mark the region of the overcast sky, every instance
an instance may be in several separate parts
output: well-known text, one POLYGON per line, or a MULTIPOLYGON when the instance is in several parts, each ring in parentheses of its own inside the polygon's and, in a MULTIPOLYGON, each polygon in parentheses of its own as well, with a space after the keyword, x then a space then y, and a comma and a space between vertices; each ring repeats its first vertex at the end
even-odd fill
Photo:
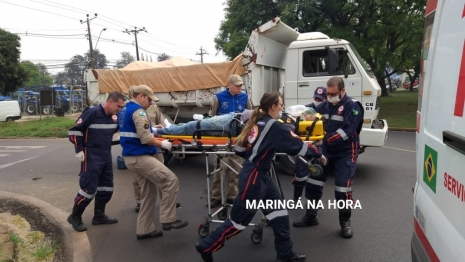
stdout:
POLYGON ((89 42, 86 38, 87 30, 87 23, 81 24, 79 20, 85 20, 87 13, 91 19, 96 12, 98 17, 90 21, 93 46, 105 55, 111 66, 121 57, 120 53, 127 50, 136 58, 135 37, 122 32, 126 29, 133 30, 135 26, 139 28, 145 27, 148 33, 142 32, 138 33, 139 56, 146 55, 155 62, 158 53, 166 53, 172 56, 180 56, 190 59, 200 61, 199 53, 201 45, 209 55, 204 55, 204 62, 219 62, 227 60, 221 52, 216 55, 214 37, 218 34, 220 24, 224 17, 224 0, 133 0, 129 1, 91 0, 72 1, 68 0, 0 0, 0 28, 13 33, 18 33, 21 38, 21 61, 28 60, 34 63, 40 62, 46 65, 52 73, 63 71, 64 65, 76 54, 82 55, 89 50, 89 42), (100 41, 96 42, 101 32, 100 41), (106 27, 106 31, 101 30, 106 27))

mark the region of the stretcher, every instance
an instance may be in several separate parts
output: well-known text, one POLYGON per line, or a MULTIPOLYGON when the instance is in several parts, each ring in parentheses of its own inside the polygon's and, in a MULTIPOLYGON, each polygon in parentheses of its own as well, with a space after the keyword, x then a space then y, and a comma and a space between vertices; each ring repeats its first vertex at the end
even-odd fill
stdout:
MULTIPOLYGON (((201 155, 205 156, 206 169, 208 212, 206 222, 199 224, 198 231, 199 236, 206 237, 210 232, 209 228, 211 223, 222 223, 228 218, 228 208, 233 205, 225 203, 224 188, 224 179, 223 175, 220 176, 221 186, 221 206, 216 211, 212 212, 211 205, 210 178, 216 173, 221 171, 220 163, 224 165, 231 171, 237 174, 236 170, 223 160, 223 157, 234 154, 235 137, 232 137, 230 133, 220 130, 225 136, 205 136, 201 133, 214 132, 218 132, 219 130, 196 130, 192 136, 162 135, 161 139, 168 139, 172 144, 172 148, 170 153, 180 160, 184 159, 186 155, 201 155), (217 163, 219 168, 210 172, 209 169, 209 156, 212 155, 217 163), (217 216, 218 220, 213 219, 217 216)), ((322 140, 324 136, 322 121, 299 121, 302 122, 311 122, 296 126, 297 133, 302 140, 308 142, 312 142, 322 140)), ((263 228, 266 223, 266 218, 262 215, 261 223, 257 224, 250 223, 249 226, 255 227, 252 231, 251 239, 253 243, 261 243, 263 232, 263 228)), ((313 163, 313 159, 307 160, 299 156, 302 161, 308 165, 312 176, 316 177, 322 174, 322 166, 313 163)), ((275 162, 273 159, 269 174, 275 182, 283 198, 284 196, 278 175, 276 173, 275 162)), ((243 166, 232 159, 238 167, 243 166)), ((287 155, 284 153, 276 153, 276 155, 287 155)))

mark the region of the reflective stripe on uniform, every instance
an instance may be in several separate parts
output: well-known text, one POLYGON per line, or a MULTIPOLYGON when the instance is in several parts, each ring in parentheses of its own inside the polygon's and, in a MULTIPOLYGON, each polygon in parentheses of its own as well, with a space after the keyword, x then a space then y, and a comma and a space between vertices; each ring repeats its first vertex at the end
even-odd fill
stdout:
POLYGON ((113 187, 97 187, 97 191, 108 191, 112 192, 113 191, 113 187))
POLYGON ((98 129, 113 129, 117 128, 117 124, 92 124, 87 128, 98 129))
POLYGON ((343 139, 344 141, 348 139, 348 137, 346 133, 340 128, 335 131, 340 134, 340 135, 343 139))
POLYGON ((243 230, 247 227, 239 224, 238 224, 231 219, 229 215, 229 219, 234 227, 239 230, 243 230))
POLYGON ((329 119, 329 114, 324 114, 322 115, 325 119, 329 119))
POLYGON ((303 143, 302 148, 299 152, 298 155, 302 156, 306 156, 305 155, 308 149, 308 145, 305 143, 303 143))
POLYGON ((137 133, 129 132, 120 132, 120 137, 128 137, 135 138, 139 138, 138 134, 137 133))
POLYGON ((88 194, 81 189, 80 189, 78 193, 86 198, 91 199, 93 199, 95 195, 96 194, 88 194))
POLYGON ((299 177, 301 178, 297 177, 296 176, 295 181, 302 182, 302 181, 306 181, 308 178, 308 176, 304 176, 306 177, 299 177))
POLYGON ((83 133, 80 131, 69 131, 68 134, 69 135, 83 136, 83 133))
POLYGON ((344 117, 342 116, 336 115, 332 115, 331 118, 331 120, 339 121, 343 122, 341 121, 344 121, 344 117))
POLYGON ((267 215, 266 216, 267 219, 269 220, 273 220, 275 218, 284 216, 288 216, 288 211, 286 210, 277 210, 279 211, 274 211, 267 215))
POLYGON ((336 191, 344 193, 353 191, 351 189, 351 187, 340 187, 336 186, 335 188, 335 192, 336 191))
POLYGON ((244 147, 240 147, 242 146, 235 145, 234 150, 238 152, 242 152, 246 151, 246 148, 244 147))
POLYGON ((324 187, 325 183, 321 181, 316 180, 311 178, 308 178, 307 180, 307 184, 308 183, 319 186, 324 187))
POLYGON ((257 154, 258 149, 265 136, 271 127, 272 125, 276 120, 272 119, 270 119, 265 126, 263 131, 261 133, 259 138, 257 142, 254 146, 252 150, 252 154, 249 158, 249 161, 252 162, 253 162, 253 160, 257 154))

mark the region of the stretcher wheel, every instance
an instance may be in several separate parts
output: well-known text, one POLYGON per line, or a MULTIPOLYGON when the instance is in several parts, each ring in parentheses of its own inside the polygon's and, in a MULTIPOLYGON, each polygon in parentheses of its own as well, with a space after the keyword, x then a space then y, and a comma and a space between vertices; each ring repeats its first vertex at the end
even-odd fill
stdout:
POLYGON ((309 165, 310 175, 313 177, 320 177, 323 173, 323 169, 320 165, 316 164, 312 165, 309 165))
POLYGON ((218 219, 223 220, 223 221, 227 219, 228 213, 228 211, 225 207, 223 210, 218 213, 218 219))
POLYGON ((198 229, 198 233, 200 237, 204 238, 204 237, 208 236, 209 232, 209 227, 207 226, 202 225, 204 224, 200 224, 198 229))
POLYGON ((262 240, 263 233, 261 232, 253 232, 251 235, 251 241, 256 244, 260 243, 262 240))

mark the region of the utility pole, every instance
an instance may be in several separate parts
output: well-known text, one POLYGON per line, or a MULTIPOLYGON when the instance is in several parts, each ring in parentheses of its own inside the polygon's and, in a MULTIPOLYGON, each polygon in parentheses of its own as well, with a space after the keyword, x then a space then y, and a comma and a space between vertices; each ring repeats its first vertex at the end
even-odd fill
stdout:
POLYGON ((95 61, 93 54, 93 49, 91 33, 89 20, 90 21, 96 18, 97 18, 97 14, 95 12, 94 16, 95 15, 92 19, 89 19, 89 14, 86 15, 87 17, 86 21, 80 20, 81 24, 86 23, 87 21, 88 32, 88 36, 90 49, 91 63, 91 68, 94 69, 95 67, 95 61))
POLYGON ((209 54, 203 51, 207 51, 205 50, 201 47, 200 49, 200 53, 195 54, 197 55, 200 55, 201 57, 201 63, 203 63, 203 56, 204 54, 209 55, 209 54))
POLYGON ((122 32, 130 34, 133 33, 135 37, 136 50, 137 60, 138 62, 139 60, 138 43, 137 40, 137 33, 141 32, 142 31, 146 32, 147 34, 147 32, 144 27, 138 29, 137 27, 134 27, 134 30, 130 30, 126 29, 126 30, 122 32))

